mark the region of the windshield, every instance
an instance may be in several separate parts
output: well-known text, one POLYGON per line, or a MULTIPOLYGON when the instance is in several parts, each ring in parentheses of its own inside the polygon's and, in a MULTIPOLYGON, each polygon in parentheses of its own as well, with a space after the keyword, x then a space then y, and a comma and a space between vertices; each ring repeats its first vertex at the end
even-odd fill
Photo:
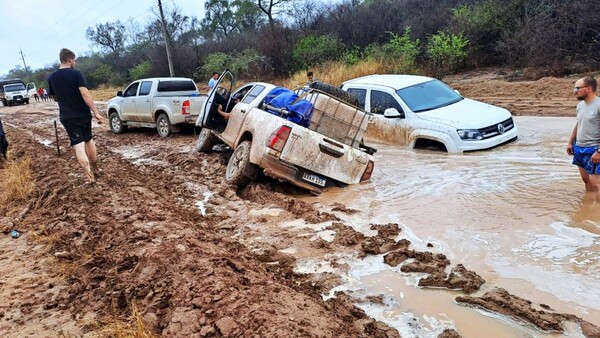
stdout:
POLYGON ((417 113, 443 107, 457 102, 463 99, 462 97, 444 83, 438 80, 432 80, 427 82, 421 83, 405 88, 397 90, 397 93, 413 112, 417 113))
POLYGON ((10 85, 5 85, 5 92, 11 92, 25 90, 25 86, 22 84, 12 84, 10 85))

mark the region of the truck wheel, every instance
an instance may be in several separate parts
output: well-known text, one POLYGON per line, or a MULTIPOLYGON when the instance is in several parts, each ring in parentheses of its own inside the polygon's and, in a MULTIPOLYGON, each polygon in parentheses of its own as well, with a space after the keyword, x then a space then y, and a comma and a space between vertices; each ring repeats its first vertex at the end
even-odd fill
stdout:
POLYGON ((249 141, 244 141, 238 145, 230 158, 226 169, 226 173, 225 177, 227 182, 241 188, 248 184, 251 180, 255 179, 260 168, 256 165, 251 163, 249 158, 252 143, 249 141))
POLYGON ((159 136, 164 137, 168 137, 171 133, 171 124, 167 115, 165 114, 160 114, 157 119, 157 129, 159 136))
POLYGON ((7 102, 4 98, 2 101, 3 106, 7 106, 7 102))
POLYGON ((213 135, 211 130, 206 128, 202 128, 196 142, 196 150, 199 152, 205 153, 209 153, 212 149, 216 142, 216 137, 213 135))
POLYGON ((29 100, 28 98, 25 102, 25 104, 29 104, 29 100))
POLYGON ((122 121, 119 117, 117 112, 112 112, 109 117, 109 122, 111 131, 116 134, 120 134, 127 130, 127 126, 123 125, 122 121))
POLYGON ((329 94, 329 95, 353 106, 358 107, 358 99, 353 95, 349 93, 344 90, 328 84, 323 82, 315 81, 310 84, 309 87, 323 92, 329 94))

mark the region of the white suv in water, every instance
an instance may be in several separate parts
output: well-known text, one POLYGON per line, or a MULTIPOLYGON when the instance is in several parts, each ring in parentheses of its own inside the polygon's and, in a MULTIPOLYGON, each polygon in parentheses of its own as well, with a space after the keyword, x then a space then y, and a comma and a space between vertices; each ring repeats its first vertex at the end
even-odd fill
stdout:
POLYGON ((376 119, 384 119, 387 123, 406 127, 407 143, 411 148, 418 147, 436 146, 452 153, 488 149, 517 139, 518 131, 511 114, 508 110, 485 103, 462 97, 459 93, 440 81, 430 77, 407 75, 371 75, 347 81, 342 84, 342 88, 357 97, 361 108, 373 114, 376 119))

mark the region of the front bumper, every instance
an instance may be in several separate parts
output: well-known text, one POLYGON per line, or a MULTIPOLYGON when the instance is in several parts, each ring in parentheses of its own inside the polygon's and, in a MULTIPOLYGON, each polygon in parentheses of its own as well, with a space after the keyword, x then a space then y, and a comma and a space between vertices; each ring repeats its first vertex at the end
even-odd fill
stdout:
POLYGON ((456 142, 458 150, 461 152, 481 150, 489 149, 512 141, 517 139, 518 135, 518 129, 516 124, 512 129, 505 133, 492 138, 487 139, 479 141, 465 141, 456 136, 455 142, 456 142))

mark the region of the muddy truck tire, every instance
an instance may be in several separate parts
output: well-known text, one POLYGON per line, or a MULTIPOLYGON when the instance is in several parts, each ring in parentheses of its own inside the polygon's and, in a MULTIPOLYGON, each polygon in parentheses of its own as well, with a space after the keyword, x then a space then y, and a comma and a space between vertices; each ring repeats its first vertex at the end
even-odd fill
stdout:
POLYGON ((228 183, 235 185, 239 188, 246 186, 251 180, 255 179, 259 171, 259 167, 250 162, 250 152, 252 143, 249 141, 245 141, 240 143, 231 156, 228 163, 225 176, 228 183))
POLYGON ((329 94, 329 95, 353 106, 358 107, 358 99, 353 95, 344 90, 339 88, 323 82, 316 81, 311 83, 310 83, 309 87, 323 92, 329 94))
POLYGON ((160 137, 167 137, 171 135, 172 131, 171 127, 171 123, 167 114, 161 113, 158 117, 156 123, 157 127, 157 131, 160 137))
POLYGON ((207 153, 211 152, 211 151, 213 147, 217 142, 217 138, 212 134, 211 130, 206 128, 202 128, 197 139, 195 147, 198 152, 207 153))
POLYGON ((111 112, 109 116, 109 126, 112 132, 116 134, 120 134, 127 130, 127 126, 125 125, 124 125, 117 112, 111 112))

